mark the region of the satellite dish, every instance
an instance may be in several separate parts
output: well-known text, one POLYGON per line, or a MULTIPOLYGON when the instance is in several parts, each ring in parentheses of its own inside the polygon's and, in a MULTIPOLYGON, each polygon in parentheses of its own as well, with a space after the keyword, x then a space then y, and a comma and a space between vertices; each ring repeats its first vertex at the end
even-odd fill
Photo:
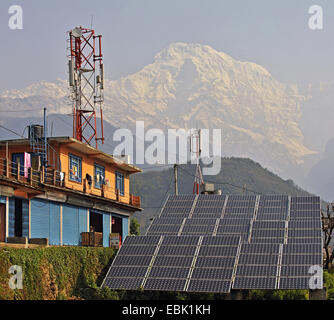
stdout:
POLYGON ((82 31, 81 29, 77 27, 76 29, 75 27, 72 31, 72 35, 77 38, 81 37, 82 35, 82 31))

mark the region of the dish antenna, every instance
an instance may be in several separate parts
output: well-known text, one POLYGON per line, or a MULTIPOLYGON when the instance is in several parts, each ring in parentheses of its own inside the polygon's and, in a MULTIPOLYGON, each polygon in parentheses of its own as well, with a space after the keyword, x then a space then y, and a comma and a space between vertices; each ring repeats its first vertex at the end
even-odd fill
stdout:
POLYGON ((76 27, 76 29, 75 27, 72 31, 72 35, 76 38, 80 38, 82 35, 82 31, 81 29, 76 27))

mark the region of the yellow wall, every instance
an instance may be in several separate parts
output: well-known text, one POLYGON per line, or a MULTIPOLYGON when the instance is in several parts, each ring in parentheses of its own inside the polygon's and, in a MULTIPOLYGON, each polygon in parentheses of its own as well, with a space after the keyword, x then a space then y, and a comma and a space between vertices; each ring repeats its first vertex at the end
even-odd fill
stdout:
MULTIPOLYGON (((104 197, 116 200, 116 192, 115 188, 116 186, 115 171, 124 174, 124 196, 121 196, 121 202, 130 203, 130 197, 129 192, 130 188, 129 181, 129 175, 121 169, 118 169, 116 165, 112 165, 95 159, 77 151, 73 150, 68 146, 64 145, 52 144, 52 146, 60 156, 61 167, 61 171, 65 172, 65 186, 74 190, 83 191, 84 179, 87 173, 92 177, 92 185, 90 190, 86 182, 86 193, 101 196, 101 190, 94 187, 94 163, 103 166, 105 169, 105 180, 109 180, 109 185, 104 185, 104 197), (80 183, 69 180, 69 153, 82 158, 82 182, 80 183)), ((32 151, 29 145, 21 146, 9 146, 9 159, 12 160, 12 153, 32 152, 32 151)), ((6 149, 3 147, 0 148, 0 174, 2 174, 3 160, 6 156, 6 149)), ((54 152, 50 152, 48 156, 49 164, 52 165, 53 163, 54 152)))
POLYGON ((86 182, 86 193, 101 196, 101 189, 95 188, 94 183, 94 165, 95 163, 105 168, 105 181, 109 180, 109 185, 111 186, 105 185, 104 188, 104 196, 111 199, 116 199, 116 182, 115 173, 116 171, 120 173, 124 174, 124 196, 121 196, 121 201, 124 202, 129 203, 130 199, 129 190, 129 177, 126 172, 117 168, 116 166, 109 163, 102 162, 101 160, 97 160, 84 154, 65 146, 60 146, 60 151, 59 149, 61 164, 62 171, 66 173, 65 183, 67 187, 74 189, 74 190, 83 191, 84 181, 87 173, 93 178, 91 189, 90 190, 86 182), (82 182, 80 183, 73 181, 69 180, 69 170, 70 154, 80 157, 82 160, 82 182))

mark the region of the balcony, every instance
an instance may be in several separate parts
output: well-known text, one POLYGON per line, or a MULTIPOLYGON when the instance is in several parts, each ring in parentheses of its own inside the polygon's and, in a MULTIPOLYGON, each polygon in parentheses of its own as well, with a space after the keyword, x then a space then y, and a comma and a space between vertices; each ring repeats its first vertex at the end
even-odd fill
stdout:
POLYGON ((122 197, 118 189, 113 189, 112 191, 106 190, 106 186, 102 185, 101 189, 94 189, 96 193, 92 193, 87 186, 86 179, 83 179, 82 188, 74 189, 69 184, 65 172, 60 172, 54 169, 50 168, 41 167, 41 170, 38 171, 31 168, 22 167, 19 163, 12 162, 8 159, 0 158, 0 179, 3 178, 10 182, 11 181, 21 184, 28 187, 32 187, 36 189, 40 189, 44 186, 61 188, 65 191, 69 190, 103 198, 110 200, 114 200, 118 202, 130 205, 137 208, 140 208, 141 201, 140 197, 130 194, 122 197))

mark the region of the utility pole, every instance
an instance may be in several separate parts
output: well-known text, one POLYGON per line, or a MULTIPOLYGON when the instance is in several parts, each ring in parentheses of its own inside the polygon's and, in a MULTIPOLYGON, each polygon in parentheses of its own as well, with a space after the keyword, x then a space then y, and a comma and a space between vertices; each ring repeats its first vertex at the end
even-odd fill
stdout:
POLYGON ((175 191, 175 195, 178 195, 178 165, 176 164, 174 164, 174 179, 175 191))

